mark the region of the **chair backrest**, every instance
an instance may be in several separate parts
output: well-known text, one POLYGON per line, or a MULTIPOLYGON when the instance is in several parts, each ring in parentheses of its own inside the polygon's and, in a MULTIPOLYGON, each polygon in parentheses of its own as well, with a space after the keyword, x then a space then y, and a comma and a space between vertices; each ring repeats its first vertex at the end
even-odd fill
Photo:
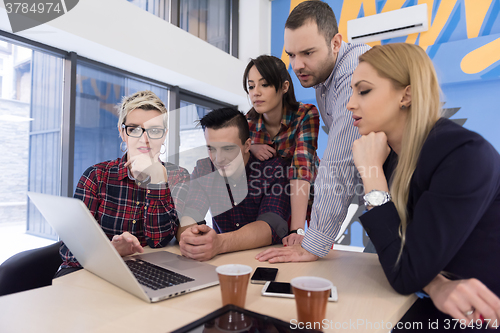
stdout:
POLYGON ((352 219, 356 213, 360 205, 352 203, 349 205, 348 210, 346 217, 343 222, 339 231, 335 239, 336 243, 341 237, 350 223, 352 219))
POLYGON ((0 265, 0 296, 41 287, 47 286, 52 284, 52 279, 57 271, 62 262, 59 253, 60 241, 51 245, 19 253, 11 257, 0 265))

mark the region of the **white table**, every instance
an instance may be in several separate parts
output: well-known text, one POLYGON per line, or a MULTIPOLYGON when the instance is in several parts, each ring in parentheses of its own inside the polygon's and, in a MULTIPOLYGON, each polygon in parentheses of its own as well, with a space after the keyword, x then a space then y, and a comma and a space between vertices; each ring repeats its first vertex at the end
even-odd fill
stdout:
MULTIPOLYGON (((82 270, 55 280, 52 286, 0 297, 0 332, 49 332, 53 333, 86 332, 98 333, 121 332, 125 333, 148 332, 168 332, 198 319, 221 307, 220 287, 216 286, 150 305, 87 271, 82 270)), ((261 263, 254 259, 255 255, 264 249, 256 249, 217 256, 209 262, 215 266, 230 263, 246 264, 254 268, 259 266, 279 268, 277 281, 289 281, 295 276, 312 275, 327 278, 337 286, 339 299, 337 303, 329 301, 326 318, 331 322, 325 332, 388 332, 406 312, 416 299, 415 295, 407 296, 397 294, 390 286, 386 278, 375 254, 360 253, 332 250, 328 256, 315 262, 275 264, 261 263)), ((291 299, 268 297, 261 296, 262 285, 249 284, 246 305, 248 310, 265 314, 289 322, 296 317, 295 301, 291 299)), ((178 246, 172 246, 165 249, 179 254, 178 246)))

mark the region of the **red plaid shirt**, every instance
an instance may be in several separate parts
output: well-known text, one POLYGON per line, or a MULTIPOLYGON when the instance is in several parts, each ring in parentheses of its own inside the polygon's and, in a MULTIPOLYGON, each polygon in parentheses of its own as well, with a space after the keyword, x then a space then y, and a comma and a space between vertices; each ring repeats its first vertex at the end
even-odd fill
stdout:
MULTIPOLYGON (((82 200, 86 205, 109 239, 126 231, 136 236, 140 242, 142 246, 159 247, 167 245, 176 234, 179 224, 179 215, 183 212, 185 199, 188 191, 189 173, 184 169, 170 163, 164 164, 168 177, 168 187, 163 184, 150 184, 146 187, 140 187, 129 177, 127 169, 124 165, 126 161, 126 155, 120 159, 99 163, 87 169, 79 180, 74 197, 82 200)), ((60 249, 60 253, 63 260, 62 267, 77 267, 81 266, 63 242, 60 249)))
POLYGON ((288 112, 283 115, 281 122, 281 127, 277 135, 273 138, 271 138, 265 127, 264 120, 261 114, 257 119, 252 119, 247 115, 250 129, 250 136, 252 140, 252 144, 266 144, 272 146, 277 152, 277 156, 291 161, 291 167, 288 171, 288 178, 304 180, 313 183, 316 176, 319 164, 319 160, 316 154, 320 123, 320 117, 317 108, 311 104, 302 104, 301 102, 297 111, 288 112))

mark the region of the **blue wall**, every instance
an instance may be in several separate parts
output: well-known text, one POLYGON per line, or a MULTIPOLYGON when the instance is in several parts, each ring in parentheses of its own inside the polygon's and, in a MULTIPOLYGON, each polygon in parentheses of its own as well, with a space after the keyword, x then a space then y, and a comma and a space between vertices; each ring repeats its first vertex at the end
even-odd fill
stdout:
MULTIPOLYGON (((425 1, 409 0, 325 0, 333 9, 339 24, 339 31, 347 41, 346 24, 348 20, 424 3, 428 5, 430 29, 426 32, 369 44, 373 45, 400 42, 414 43, 423 47, 433 61, 439 76, 446 108, 460 108, 451 118, 466 119, 464 127, 480 133, 500 152, 500 135, 498 130, 500 123, 499 101, 500 81, 500 0, 484 0, 471 2, 463 0, 429 0, 425 1), (467 68, 466 64, 482 64, 471 69, 467 68)), ((271 53, 288 63, 288 57, 283 54, 283 39, 284 25, 291 7, 303 1, 297 0, 273 0, 272 8, 271 53)), ((298 100, 303 102, 316 104, 314 90, 303 88, 290 68, 298 100)), ((327 136, 323 131, 320 135, 318 154, 321 158, 326 145, 327 136)))
MULTIPOLYGON (((481 134, 500 152, 500 0, 326 0, 335 13, 343 39, 347 42, 347 21, 353 19, 425 3, 428 8, 429 29, 425 32, 368 44, 373 45, 400 42, 413 43, 422 47, 432 60, 436 68, 443 93, 444 108, 455 109, 450 118, 461 119, 465 127, 481 134)), ((280 58, 288 65, 288 57, 283 52, 283 40, 284 26, 291 9, 304 0, 273 0, 272 8, 271 54, 280 58)), ((358 219, 356 215, 346 233, 342 244, 358 246, 365 246, 367 238, 357 224, 358 219)), ((302 102, 316 104, 314 88, 305 89, 301 86, 291 68, 289 68, 295 88, 297 99, 302 102)), ((321 129, 319 139, 318 156, 322 156, 327 143, 327 134, 321 129)))

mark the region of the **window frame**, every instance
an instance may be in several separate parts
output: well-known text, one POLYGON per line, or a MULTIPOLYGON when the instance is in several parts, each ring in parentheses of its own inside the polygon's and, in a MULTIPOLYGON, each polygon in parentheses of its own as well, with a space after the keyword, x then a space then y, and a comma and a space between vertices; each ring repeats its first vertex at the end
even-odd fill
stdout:
MULTIPOLYGON (((184 89, 182 89, 177 86, 168 91, 170 92, 169 100, 169 111, 180 109, 181 100, 186 102, 195 104, 206 107, 210 109, 215 109, 225 107, 230 107, 237 108, 237 106, 200 95, 184 89)), ((180 120, 177 112, 171 112, 169 118, 170 126, 175 125, 169 129, 168 147, 169 155, 168 162, 178 164, 179 162, 180 134, 180 120)))
MULTIPOLYGON (((213 109, 223 107, 236 107, 233 105, 200 95, 181 88, 116 67, 81 56, 74 52, 69 52, 0 30, 0 39, 37 51, 63 58, 63 74, 64 80, 62 96, 63 100, 62 107, 61 134, 61 150, 60 195, 66 197, 72 197, 73 193, 75 146, 76 86, 77 66, 81 64, 107 73, 119 75, 153 85, 168 89, 168 100, 167 107, 168 111, 180 109, 180 100, 200 105, 213 109)), ((169 122, 169 155, 173 158, 169 162, 178 163, 178 157, 180 138, 179 118, 175 116, 175 112, 172 112, 169 122)), ((36 233, 37 236, 53 239, 54 235, 50 233, 44 234, 36 233)), ((179 0, 170 0, 174 3, 179 0)), ((25 224, 28 228, 29 221, 25 224)))
MULTIPOLYGON (((229 6, 230 5, 229 11, 230 15, 229 30, 229 54, 238 59, 238 53, 239 19, 239 0, 230 0, 229 6)), ((180 27, 180 0, 164 0, 166 1, 170 1, 169 10, 170 8, 169 18, 169 22, 175 26, 180 27)))

